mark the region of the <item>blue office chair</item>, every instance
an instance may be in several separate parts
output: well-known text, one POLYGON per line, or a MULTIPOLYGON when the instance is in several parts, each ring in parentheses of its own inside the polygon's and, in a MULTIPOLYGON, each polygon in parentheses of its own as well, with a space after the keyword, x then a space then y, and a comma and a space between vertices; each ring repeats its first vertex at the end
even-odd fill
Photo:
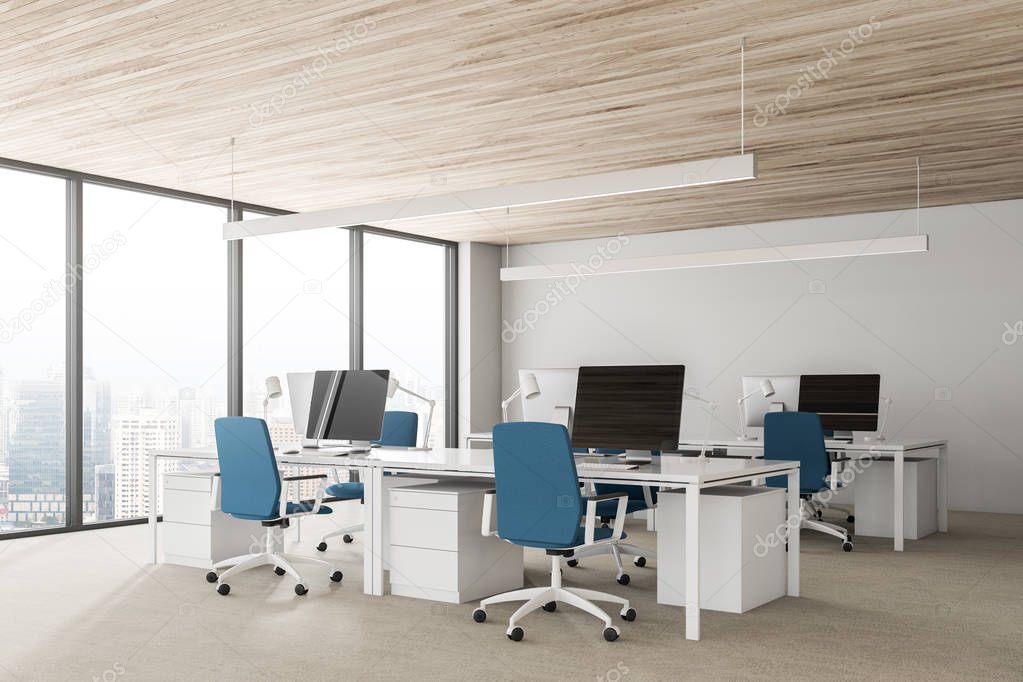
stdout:
MULTIPOLYGON (((841 540, 843 549, 848 552, 853 550, 852 536, 847 530, 839 526, 818 520, 812 508, 815 496, 830 489, 828 478, 831 472, 831 461, 825 447, 825 439, 819 415, 811 412, 770 412, 765 415, 764 458, 778 460, 798 460, 800 464, 800 528, 807 528, 831 535, 841 540)), ((777 487, 787 487, 786 477, 772 477, 767 479, 767 485, 777 487)))
POLYGON ((522 640, 524 632, 517 622, 540 607, 549 612, 555 611, 558 602, 563 602, 587 612, 604 622, 603 636, 608 641, 614 641, 621 634, 609 616, 590 600, 603 601, 621 605, 620 614, 626 621, 635 620, 636 613, 627 600, 605 593, 562 586, 561 560, 580 548, 621 539, 627 496, 621 493, 584 498, 581 494, 568 432, 563 425, 537 422, 498 423, 493 430, 496 491, 489 491, 484 498, 484 535, 495 535, 513 544, 544 549, 551 560, 551 585, 547 587, 521 589, 483 599, 472 616, 479 624, 487 620, 486 608, 493 604, 514 601, 526 601, 510 618, 506 634, 513 641, 522 640), (597 504, 617 499, 612 528, 597 527, 597 504), (497 506, 497 530, 491 530, 495 497, 497 506))
MULTIPOLYGON (((296 580, 295 593, 302 596, 308 591, 302 576, 292 565, 292 561, 306 561, 327 567, 330 581, 341 582, 343 574, 329 563, 308 557, 286 554, 276 549, 283 544, 283 530, 289 527, 291 519, 312 514, 330 514, 332 509, 322 504, 324 491, 321 485, 313 501, 289 500, 288 489, 284 489, 266 424, 262 419, 243 417, 227 417, 215 419, 215 434, 219 464, 220 510, 236 518, 259 521, 267 529, 263 550, 217 562, 207 576, 208 582, 218 582, 217 590, 220 595, 228 595, 231 588, 227 581, 231 575, 264 565, 273 565, 277 575, 289 574, 296 580), (229 566, 227 570, 218 574, 218 570, 229 566)), ((326 474, 285 477, 284 482, 319 479, 326 479, 326 474)))
MULTIPOLYGON (((646 566, 648 556, 656 559, 656 551, 641 548, 631 544, 618 541, 613 541, 577 551, 574 557, 566 562, 569 567, 578 566, 578 560, 588 556, 611 554, 615 561, 617 571, 616 580, 620 585, 628 585, 631 579, 624 571, 621 554, 635 556, 633 564, 640 568, 646 566)), ((657 500, 657 490, 650 486, 598 483, 594 483, 594 491, 598 496, 613 493, 625 493, 628 497, 626 514, 655 509, 657 500)), ((597 507, 598 514, 603 522, 614 514, 614 501, 600 502, 597 507)), ((597 448, 594 454, 603 455, 617 455, 624 454, 626 450, 597 448)), ((652 451, 652 454, 659 455, 659 451, 652 451)))
MULTIPOLYGON (((415 447, 418 433, 418 414, 414 412, 398 411, 386 411, 384 415, 380 439, 373 442, 383 446, 402 447, 415 447)), ((326 488, 327 501, 349 501, 358 500, 362 502, 364 498, 364 483, 356 481, 337 483, 326 488)), ((340 535, 345 544, 353 542, 352 533, 361 532, 365 527, 360 523, 332 531, 322 536, 316 548, 320 551, 327 551, 327 540, 340 535)))

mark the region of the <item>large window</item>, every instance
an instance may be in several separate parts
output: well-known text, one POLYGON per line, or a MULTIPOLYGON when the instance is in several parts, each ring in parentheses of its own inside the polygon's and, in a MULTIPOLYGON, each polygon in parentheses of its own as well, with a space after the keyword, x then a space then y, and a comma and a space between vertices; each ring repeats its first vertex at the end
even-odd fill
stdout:
MULTIPOLYGON (((287 373, 349 368, 349 280, 350 236, 348 231, 326 229, 245 239, 243 245, 243 355, 244 367, 243 410, 246 415, 262 417, 266 377, 279 376, 284 388, 283 395, 269 405, 268 424, 273 441, 279 446, 296 443, 300 436, 293 428, 287 380, 287 373)), ((243 218, 259 217, 247 212, 243 218)))
POLYGON ((84 362, 83 420, 83 511, 85 522, 138 517, 147 514, 149 497, 147 467, 151 449, 213 446, 213 419, 226 414, 227 298, 227 248, 220 229, 226 218, 225 208, 86 183, 83 196, 84 246, 83 352, 84 362))
POLYGON ((65 377, 65 294, 67 290, 65 180, 0 168, 0 286, 0 402, 0 532, 65 525, 66 521, 65 377))
MULTIPOLYGON (((445 345, 446 313, 446 246, 366 233, 363 240, 364 262, 364 367, 371 369, 390 369, 401 385, 418 394, 437 401, 430 433, 431 445, 445 445, 446 380, 445 345)), ((388 409, 400 409, 418 412, 420 416, 419 444, 423 442, 427 409, 422 401, 400 392, 389 403, 388 409)))
MULTIPOLYGON (((149 490, 148 463, 152 450, 214 447, 213 421, 232 412, 262 417, 267 377, 279 376, 285 391, 269 403, 268 424, 276 446, 294 444, 300 437, 293 425, 287 374, 348 368, 389 369, 403 387, 437 401, 428 442, 445 445, 454 387, 449 380, 453 278, 451 263, 454 245, 360 227, 317 230, 248 238, 234 245, 223 240, 222 224, 233 214, 248 220, 273 213, 274 209, 0 159, 0 431, 0 535, 77 530, 86 524, 142 521, 161 492, 149 490)), ((400 391, 387 407, 420 414, 419 443, 425 441, 427 404, 400 391)), ((160 472, 205 465, 164 460, 160 472)))

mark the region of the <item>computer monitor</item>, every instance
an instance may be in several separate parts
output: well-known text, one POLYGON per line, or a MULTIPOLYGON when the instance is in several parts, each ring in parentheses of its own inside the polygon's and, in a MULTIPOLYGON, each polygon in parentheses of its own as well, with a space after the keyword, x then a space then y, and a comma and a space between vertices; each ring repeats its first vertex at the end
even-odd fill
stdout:
POLYGON ((851 431, 872 431, 877 430, 880 393, 880 374, 838 374, 834 375, 802 375, 800 379, 799 400, 799 411, 819 413, 823 429, 846 433, 836 434, 851 437, 851 431))
POLYGON ((314 377, 306 437, 313 439, 342 440, 367 444, 380 438, 388 389, 389 370, 344 370, 340 371, 317 371, 314 377))
POLYGON ((743 376, 741 380, 742 388, 741 396, 754 394, 744 402, 743 407, 745 414, 745 426, 750 427, 764 427, 764 416, 767 412, 784 411, 797 411, 799 407, 799 395, 800 377, 795 375, 783 376, 757 375, 759 376, 743 376), (764 397, 760 390, 762 379, 769 379, 774 389, 774 394, 769 397, 764 397))
POLYGON ((562 424, 572 432, 572 415, 575 403, 578 368, 550 368, 548 369, 520 369, 518 373, 519 385, 525 383, 527 374, 533 374, 540 390, 539 394, 532 398, 521 400, 523 419, 527 421, 558 423, 562 424))
POLYGON ((286 377, 292 414, 294 431, 302 438, 307 433, 315 373, 310 371, 301 373, 287 373, 286 377))
POLYGON ((572 447, 640 450, 676 450, 678 446, 684 391, 684 365, 645 365, 641 366, 592 366, 579 368, 575 402, 572 438, 572 447))

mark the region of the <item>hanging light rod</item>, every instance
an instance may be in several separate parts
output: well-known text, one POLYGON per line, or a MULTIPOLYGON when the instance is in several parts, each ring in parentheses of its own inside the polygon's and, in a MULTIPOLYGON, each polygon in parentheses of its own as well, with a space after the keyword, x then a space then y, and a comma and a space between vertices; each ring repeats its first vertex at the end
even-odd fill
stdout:
POLYGON ((926 253, 929 247, 927 235, 915 235, 873 239, 805 244, 722 251, 606 260, 598 269, 573 263, 506 267, 500 270, 500 281, 536 280, 623 273, 757 264, 912 253, 926 253))
POLYGON ((603 173, 422 197, 224 223, 224 239, 234 239, 310 229, 350 227, 497 209, 557 203, 612 196, 682 188, 755 179, 757 172, 754 153, 684 162, 661 166, 603 173))

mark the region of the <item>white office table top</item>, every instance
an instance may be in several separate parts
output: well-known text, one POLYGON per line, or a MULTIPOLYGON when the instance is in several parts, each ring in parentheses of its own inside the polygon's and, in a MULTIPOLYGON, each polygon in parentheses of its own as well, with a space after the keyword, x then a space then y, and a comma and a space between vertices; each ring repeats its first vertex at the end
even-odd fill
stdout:
MULTIPOLYGON (((838 440, 825 440, 826 448, 833 450, 859 451, 883 453, 924 449, 940 447, 947 445, 947 440, 911 437, 903 438, 897 438, 881 441, 867 441, 860 437, 850 442, 838 440)), ((761 449, 765 446, 762 438, 757 440, 721 440, 709 439, 706 444, 708 448, 738 448, 761 449)), ((698 439, 690 439, 680 442, 680 447, 691 448, 699 448, 705 443, 698 439)))
MULTIPOLYGON (((739 477, 766 476, 800 467, 798 461, 778 460, 757 460, 718 458, 704 459, 668 456, 652 458, 650 464, 641 464, 635 469, 621 469, 609 470, 589 469, 578 472, 581 479, 608 479, 680 484, 717 482, 739 477)), ((492 449, 438 448, 430 451, 414 450, 395 450, 380 448, 369 453, 348 456, 353 466, 422 471, 444 471, 470 474, 493 475, 494 469, 492 449)), ((594 461, 607 461, 604 457, 594 461)))

